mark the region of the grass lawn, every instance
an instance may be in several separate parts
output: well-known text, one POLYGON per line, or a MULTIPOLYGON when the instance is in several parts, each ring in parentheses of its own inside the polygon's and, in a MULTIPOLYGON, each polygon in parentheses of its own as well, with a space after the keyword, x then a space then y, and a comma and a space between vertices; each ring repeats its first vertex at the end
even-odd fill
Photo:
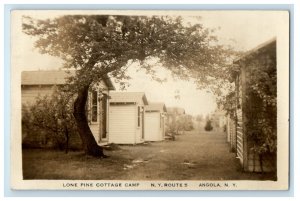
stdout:
POLYGON ((242 171, 238 161, 235 157, 235 154, 229 152, 229 147, 225 140, 225 133, 191 131, 177 137, 175 141, 168 141, 148 143, 149 144, 118 146, 121 148, 113 151, 106 150, 105 154, 111 157, 104 159, 100 159, 85 155, 81 152, 70 152, 66 154, 60 151, 41 149, 23 149, 23 173, 24 179, 46 179, 107 180, 268 180, 272 179, 272 175, 264 173, 246 173, 242 171))

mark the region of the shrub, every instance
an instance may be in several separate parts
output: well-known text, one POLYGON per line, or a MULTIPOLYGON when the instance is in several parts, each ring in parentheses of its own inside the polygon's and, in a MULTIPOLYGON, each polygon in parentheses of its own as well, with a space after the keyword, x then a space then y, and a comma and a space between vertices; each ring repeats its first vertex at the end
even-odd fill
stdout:
POLYGON ((192 116, 190 115, 179 115, 171 121, 172 122, 168 124, 168 132, 170 133, 174 133, 178 135, 180 131, 184 132, 185 131, 190 131, 194 129, 192 118, 192 116))
POLYGON ((42 97, 37 97, 35 104, 31 106, 23 106, 22 121, 22 126, 23 138, 28 138, 28 140, 25 139, 23 145, 33 147, 57 147, 62 150, 64 149, 67 153, 69 149, 70 137, 73 135, 77 134, 76 126, 72 112, 72 104, 71 97, 56 90, 51 97, 46 96, 42 97))
POLYGON ((207 131, 209 131, 213 130, 212 124, 211 120, 208 119, 206 122, 205 128, 203 128, 207 131))

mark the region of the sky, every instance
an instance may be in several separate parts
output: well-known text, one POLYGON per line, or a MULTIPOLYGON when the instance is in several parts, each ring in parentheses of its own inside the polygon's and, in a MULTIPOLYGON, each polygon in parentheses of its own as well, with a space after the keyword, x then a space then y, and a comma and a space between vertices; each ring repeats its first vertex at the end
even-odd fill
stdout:
MULTIPOLYGON (((181 12, 163 12, 159 14, 182 15, 185 21, 193 23, 202 23, 206 28, 215 28, 215 34, 218 38, 220 44, 233 46, 236 50, 245 51, 249 50, 270 39, 277 36, 280 33, 281 23, 285 23, 284 13, 276 11, 213 11, 181 12)), ((200 114, 205 115, 213 112, 216 108, 215 96, 205 90, 198 90, 196 85, 190 81, 174 80, 168 72, 164 70, 159 70, 159 75, 167 78, 168 82, 160 83, 155 81, 143 71, 136 72, 136 66, 133 66, 128 69, 131 77, 130 85, 125 91, 142 91, 146 93, 147 99, 151 102, 164 102, 167 107, 176 106, 184 108, 187 113, 194 115, 200 114), (181 98, 174 98, 177 94, 181 98)), ((53 57, 46 55, 41 55, 34 47, 34 38, 25 35, 21 30, 21 15, 27 15, 42 19, 54 17, 67 13, 69 14, 76 13, 82 13, 82 11, 58 11, 54 12, 44 11, 18 11, 13 13, 11 42, 12 46, 11 60, 13 68, 16 68, 21 71, 28 70, 48 70, 59 69, 62 65, 62 61, 58 58, 53 57)), ((140 11, 133 11, 129 14, 139 14, 140 11)), ((92 11, 101 14, 105 13, 105 11, 92 11)), ((154 11, 146 13, 152 15, 154 11)), ((120 88, 116 84, 117 91, 120 88)), ((112 11, 106 11, 111 13, 112 11)))

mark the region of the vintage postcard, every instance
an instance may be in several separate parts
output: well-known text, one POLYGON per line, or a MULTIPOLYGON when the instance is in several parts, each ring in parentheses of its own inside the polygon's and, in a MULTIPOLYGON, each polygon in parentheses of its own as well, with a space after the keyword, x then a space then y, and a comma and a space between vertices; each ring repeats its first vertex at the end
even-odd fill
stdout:
POLYGON ((12 10, 11 15, 11 152, 11 188, 15 190, 29 189, 68 190, 288 190, 289 184, 289 10, 195 10, 191 11, 169 10, 12 10))

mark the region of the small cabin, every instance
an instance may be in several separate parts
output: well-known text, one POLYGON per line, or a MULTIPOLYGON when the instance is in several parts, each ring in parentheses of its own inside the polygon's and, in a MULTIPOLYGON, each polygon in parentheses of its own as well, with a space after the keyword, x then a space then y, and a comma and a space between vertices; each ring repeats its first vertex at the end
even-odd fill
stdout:
POLYGON ((148 103, 145 93, 141 92, 112 92, 110 95, 109 105, 110 103, 109 112, 109 143, 124 144, 136 144, 144 142, 145 138, 145 107, 148 103))
POLYGON ((145 141, 160 141, 164 140, 165 136, 165 126, 166 114, 167 110, 165 104, 163 103, 151 103, 145 107, 145 141))
MULTIPOLYGON (((75 71, 71 71, 69 72, 61 70, 56 70, 48 71, 41 70, 37 71, 23 71, 21 81, 21 93, 22 111, 29 107, 35 103, 38 97, 44 97, 46 96, 51 97, 55 90, 55 88, 58 88, 66 84, 66 79, 71 76, 75 75, 75 71)), ((113 84, 107 76, 106 78, 98 82, 96 87, 90 87, 93 88, 89 93, 87 103, 87 116, 89 123, 90 128, 98 144, 102 143, 107 141, 108 137, 108 111, 108 99, 110 91, 115 89, 113 84)), ((30 141, 39 144, 40 147, 43 147, 43 137, 39 136, 33 137, 32 133, 30 139, 25 138, 29 138, 27 134, 23 132, 23 141, 29 140, 30 141)), ((78 135, 78 139, 71 140, 81 142, 78 135)))

